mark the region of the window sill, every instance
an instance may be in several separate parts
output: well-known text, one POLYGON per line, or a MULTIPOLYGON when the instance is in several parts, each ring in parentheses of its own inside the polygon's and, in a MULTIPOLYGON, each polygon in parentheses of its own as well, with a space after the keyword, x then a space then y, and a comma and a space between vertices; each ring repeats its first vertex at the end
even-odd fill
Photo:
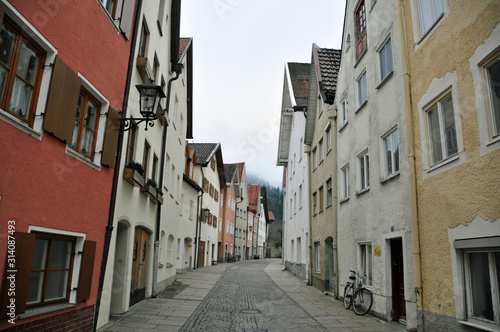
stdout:
POLYGON ((355 114, 356 114, 366 105, 368 100, 366 100, 356 109, 355 114))
POLYGON ((429 28, 426 32, 423 33, 421 37, 416 43, 416 44, 419 48, 427 39, 429 35, 430 36, 437 26, 439 22, 440 22, 444 15, 444 12, 440 14, 440 15, 435 21, 429 28))
POLYGON ((175 265, 168 263, 164 266, 167 268, 171 268, 175 265))
POLYGON ((433 165, 427 170, 427 173, 430 173, 437 169, 455 161, 459 159, 459 155, 457 154, 455 155, 454 155, 433 165))
POLYGON ((116 22, 117 21, 119 22, 120 20, 120 18, 116 19, 116 21, 111 16, 107 10, 103 5, 101 1, 97 2, 99 3, 102 9, 118 34, 120 33, 120 29, 116 22))
POLYGON ((497 332, 500 331, 500 327, 491 325, 486 325, 486 323, 479 322, 459 321, 459 323, 464 325, 472 327, 485 331, 497 332))
POLYGON ((26 312, 17 316, 17 319, 23 319, 40 315, 65 309, 74 307, 76 306, 75 304, 63 303, 64 304, 59 304, 55 305, 42 307, 29 310, 26 310, 26 312))
POLYGON ((0 119, 1 119, 29 135, 41 141, 42 137, 42 132, 39 132, 30 127, 24 122, 7 112, 1 109, 0 110, 0 119))
POLYGON ((368 188, 365 188, 357 192, 356 191, 356 196, 362 195, 363 194, 369 191, 370 189, 370 187, 366 187, 368 188))
POLYGON ((158 268, 163 268, 164 266, 164 264, 160 263, 158 264, 158 268))
POLYGON ((88 158, 82 155, 71 148, 70 149, 69 145, 66 145, 66 154, 77 159, 78 160, 99 171, 101 170, 101 167, 100 166, 96 164, 88 158))
POLYGON ((396 172, 391 174, 387 176, 382 178, 380 182, 381 183, 385 183, 399 176, 400 175, 400 171, 398 171, 396 172))
POLYGON ((341 126, 338 130, 339 133, 347 126, 349 122, 347 121, 346 123, 342 124, 341 125, 341 126))
POLYGON ((491 146, 496 144, 500 142, 500 134, 499 134, 495 136, 494 136, 488 144, 487 142, 487 146, 491 146))
POLYGON ((393 76, 394 71, 393 70, 387 74, 380 82, 375 88, 378 90, 379 89, 393 76))
POLYGON ((350 197, 349 195, 348 197, 344 198, 340 200, 339 199, 339 204, 345 203, 345 202, 349 201, 350 197))

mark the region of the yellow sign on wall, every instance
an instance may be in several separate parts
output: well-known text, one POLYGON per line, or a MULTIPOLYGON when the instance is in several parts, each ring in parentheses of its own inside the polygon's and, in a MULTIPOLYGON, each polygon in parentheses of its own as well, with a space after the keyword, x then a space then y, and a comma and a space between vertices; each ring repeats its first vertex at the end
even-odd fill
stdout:
POLYGON ((375 246, 374 248, 374 252, 375 256, 381 256, 381 246, 375 246))
POLYGON ((188 244, 187 246, 188 248, 192 248, 192 244, 188 244))

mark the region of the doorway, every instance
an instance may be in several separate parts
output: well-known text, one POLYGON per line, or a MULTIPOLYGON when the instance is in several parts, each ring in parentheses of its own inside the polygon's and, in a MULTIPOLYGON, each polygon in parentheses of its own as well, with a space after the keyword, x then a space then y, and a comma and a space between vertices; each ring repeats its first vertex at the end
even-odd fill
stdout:
POLYGON ((148 260, 149 242, 149 233, 144 229, 136 226, 134 237, 132 270, 131 281, 130 306, 144 299, 145 298, 146 284, 148 260))
POLYGON ((205 265, 205 241, 200 241, 199 245, 198 260, 198 267, 204 267, 205 265))
POLYGON ((401 237, 397 239, 393 239, 390 241, 391 253, 392 295, 392 321, 399 321, 406 316, 405 300, 404 277, 403 250, 402 241, 401 237))

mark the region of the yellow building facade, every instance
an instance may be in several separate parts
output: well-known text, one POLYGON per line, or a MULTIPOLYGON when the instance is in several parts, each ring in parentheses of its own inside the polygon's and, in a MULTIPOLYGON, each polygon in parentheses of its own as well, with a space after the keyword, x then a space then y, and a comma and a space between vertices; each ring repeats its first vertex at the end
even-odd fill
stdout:
POLYGON ((500 319, 500 120, 500 2, 496 0, 473 1, 465 0, 397 0, 396 4, 402 8, 399 14, 401 28, 406 30, 406 44, 401 47, 407 50, 409 79, 406 86, 409 99, 407 106, 410 110, 414 139, 408 144, 414 144, 415 203, 417 208, 414 218, 415 260, 416 279, 417 303, 419 314, 419 330, 432 331, 470 331, 471 326, 480 329, 499 330, 500 319))

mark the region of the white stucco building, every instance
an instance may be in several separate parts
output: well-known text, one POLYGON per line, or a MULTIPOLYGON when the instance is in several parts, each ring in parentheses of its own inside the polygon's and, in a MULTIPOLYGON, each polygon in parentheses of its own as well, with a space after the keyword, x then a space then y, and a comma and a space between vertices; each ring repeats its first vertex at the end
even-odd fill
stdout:
POLYGON ((279 141, 277 166, 284 166, 286 170, 284 175, 283 212, 283 250, 286 269, 301 279, 306 280, 309 267, 309 254, 308 250, 309 222, 308 188, 309 188, 307 156, 304 152, 304 131, 306 120, 303 112, 294 112, 300 108, 307 106, 310 72, 310 64, 304 63, 287 63, 285 67, 279 141))
POLYGON ((341 64, 335 102, 337 106, 338 188, 338 249, 340 285, 342 291, 349 276, 349 270, 356 270, 367 276, 364 282, 373 292, 374 303, 370 313, 387 320, 401 321, 408 329, 416 327, 416 308, 414 285, 410 181, 406 124, 404 90, 401 56, 401 37, 398 29, 396 8, 393 3, 384 1, 348 0, 346 6, 341 64))

